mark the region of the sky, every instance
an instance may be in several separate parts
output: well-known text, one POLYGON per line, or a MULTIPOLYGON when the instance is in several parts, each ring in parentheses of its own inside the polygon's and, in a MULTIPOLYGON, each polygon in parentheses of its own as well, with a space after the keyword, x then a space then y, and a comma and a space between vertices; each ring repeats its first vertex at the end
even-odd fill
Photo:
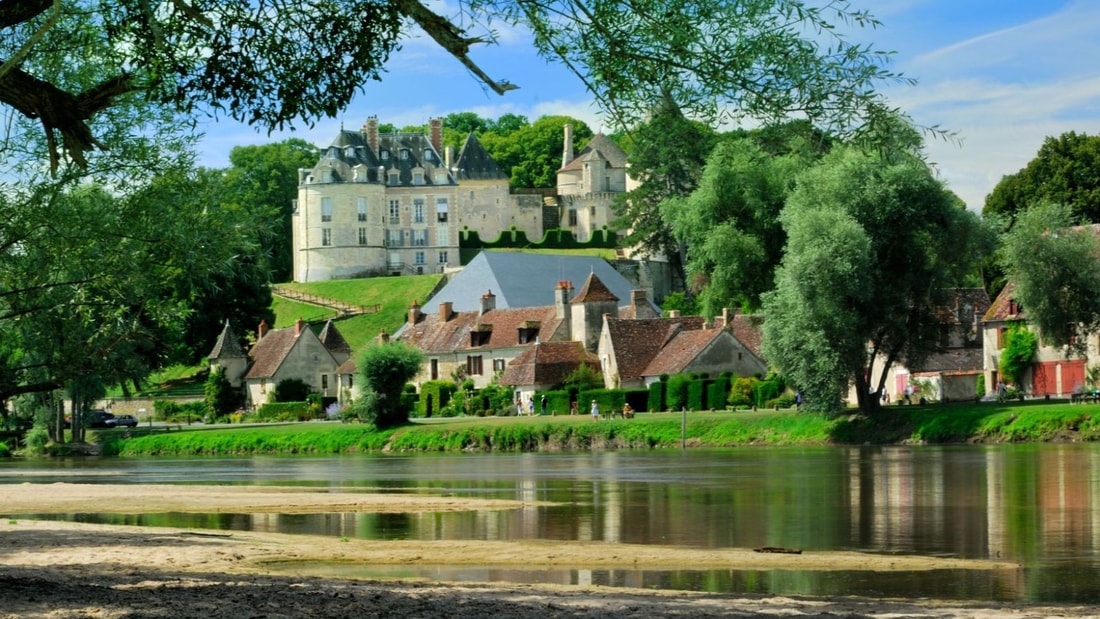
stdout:
MULTIPOLYGON (((977 212, 1001 177, 1018 171, 1034 158, 1045 138, 1071 131, 1092 135, 1100 133, 1100 1, 1085 0, 852 0, 852 7, 869 9, 882 23, 881 27, 850 32, 851 40, 895 52, 888 69, 916 80, 916 85, 886 84, 880 89, 892 104, 907 112, 919 126, 943 128, 955 135, 950 139, 928 137, 925 154, 947 186, 977 212)), ((585 121, 594 131, 614 129, 604 124, 578 77, 538 57, 522 31, 501 30, 498 45, 475 48, 470 57, 495 79, 506 79, 520 87, 501 96, 486 89, 474 76, 427 38, 410 39, 391 60, 382 82, 370 82, 338 118, 318 120, 313 126, 267 134, 229 120, 203 121, 205 135, 199 146, 199 164, 209 167, 228 167, 228 152, 235 146, 270 143, 294 136, 321 146, 332 142, 341 127, 358 128, 370 115, 397 126, 426 124, 428 119, 456 112, 473 112, 492 119, 506 113, 522 114, 532 121, 544 115, 568 115, 585 121)), ((431 3, 432 9, 447 14, 439 3, 431 3)))

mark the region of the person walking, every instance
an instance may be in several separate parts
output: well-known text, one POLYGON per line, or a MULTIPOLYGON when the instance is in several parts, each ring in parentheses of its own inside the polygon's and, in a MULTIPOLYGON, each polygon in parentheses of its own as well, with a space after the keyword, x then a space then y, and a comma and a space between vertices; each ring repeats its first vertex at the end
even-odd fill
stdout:
POLYGON ((545 394, 541 396, 540 402, 541 410, 541 415, 545 416, 547 413, 547 406, 548 402, 547 397, 545 394))
POLYGON ((591 414, 594 420, 598 421, 600 419, 599 412, 599 406, 596 399, 591 400, 591 414))

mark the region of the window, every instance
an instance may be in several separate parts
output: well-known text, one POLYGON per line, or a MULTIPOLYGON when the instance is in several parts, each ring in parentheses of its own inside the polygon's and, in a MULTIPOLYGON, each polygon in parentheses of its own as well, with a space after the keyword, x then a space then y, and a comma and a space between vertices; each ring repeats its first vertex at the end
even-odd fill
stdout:
POLYGON ((438 359, 430 359, 430 380, 438 380, 439 376, 439 364, 438 359))
POLYGON ((414 171, 412 175, 412 184, 416 186, 420 186, 424 185, 424 175, 422 171, 414 171))
POLYGON ((415 265, 425 265, 425 253, 422 251, 416 251, 415 254, 415 265))
POLYGON ((442 223, 448 221, 448 199, 444 197, 442 198, 437 198, 436 203, 437 221, 442 223))
POLYGON ((1067 326, 1067 342, 1070 347, 1076 345, 1077 333, 1077 325, 1073 323, 1069 323, 1067 326))
POLYGON ((388 268, 393 269, 400 269, 403 265, 403 261, 399 252, 389 252, 387 259, 388 268))
POLYGON ((386 149, 384 149, 380 151, 381 159, 384 161, 389 160, 390 156, 390 151, 386 149))
POLYGON ((596 208, 595 206, 591 206, 590 209, 590 216, 594 217, 596 214, 596 208))
POLYGON ((494 358, 493 361, 493 368, 494 372, 504 372, 506 364, 506 360, 502 358, 494 358))
POLYGON ((408 160, 409 156, 409 150, 407 149, 401 149, 400 154, 400 158, 403 160, 408 160))
POLYGON ((482 356, 478 355, 479 356, 467 356, 467 376, 483 375, 482 356))
POLYGON ((367 245, 368 243, 367 228, 361 227, 358 230, 358 245, 367 245))
POLYGON ((402 230, 388 229, 386 231, 386 246, 391 247, 399 247, 404 246, 402 230))
POLYGON ((322 374, 321 377, 321 386, 322 390, 327 390, 328 388, 328 375, 326 374, 322 374))
POLYGON ((449 245, 449 230, 444 227, 436 229, 437 239, 437 245, 444 246, 449 245))
POLYGON ((440 251, 439 254, 439 263, 442 264, 446 264, 448 261, 448 252, 446 251, 440 251))
POLYGON ((400 178, 399 171, 395 170, 391 170, 388 175, 388 185, 398 185, 400 182, 400 178))
POLYGON ((424 223, 424 215, 425 201, 422 199, 413 199, 413 219, 414 223, 424 223))
POLYGON ((332 222, 332 197, 323 197, 321 200, 321 209, 322 213, 321 218, 322 222, 332 222))
POLYGON ((367 222, 367 199, 364 197, 359 197, 357 200, 357 220, 360 222, 367 222))
POLYGON ((389 202, 389 223, 394 224, 400 224, 400 200, 396 199, 391 199, 389 202))
POLYGON ((428 245, 428 229, 411 230, 412 237, 411 242, 411 246, 423 247, 428 245))
POLYGON ((576 209, 569 209, 568 214, 568 226, 573 227, 577 227, 577 213, 576 209))
POLYGON ((998 349, 1004 349, 1004 339, 1007 332, 1007 327, 999 327, 996 332, 996 340, 998 349))
POLYGON ((537 340, 539 331, 539 327, 529 327, 525 326, 518 329, 518 343, 523 344, 531 343, 537 340))
POLYGON ((331 229, 329 228, 323 228, 322 233, 321 246, 331 246, 332 242, 331 229))

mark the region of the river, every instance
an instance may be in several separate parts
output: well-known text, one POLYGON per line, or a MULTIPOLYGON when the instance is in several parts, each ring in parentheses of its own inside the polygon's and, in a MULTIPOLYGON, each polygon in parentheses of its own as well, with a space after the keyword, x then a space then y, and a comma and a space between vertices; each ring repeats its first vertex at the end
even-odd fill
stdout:
POLYGON ((408 514, 68 514, 63 518, 93 522, 316 534, 377 539, 576 540, 711 548, 772 546, 808 550, 847 550, 891 554, 914 554, 1014 561, 1023 568, 975 573, 950 570, 909 573, 700 570, 655 571, 527 570, 443 566, 382 568, 346 575, 574 583, 771 594, 858 595, 1100 604, 1100 444, 1041 444, 989 446, 750 448, 715 450, 389 456, 16 460, 0 462, 0 482, 185 483, 323 486, 401 493, 435 493, 553 503, 507 511, 408 514))

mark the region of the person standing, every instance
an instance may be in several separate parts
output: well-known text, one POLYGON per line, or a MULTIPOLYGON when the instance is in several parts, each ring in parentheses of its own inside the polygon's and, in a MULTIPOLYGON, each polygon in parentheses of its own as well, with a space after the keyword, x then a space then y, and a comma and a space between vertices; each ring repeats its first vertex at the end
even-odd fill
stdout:
POLYGON ((570 415, 577 415, 578 413, 578 403, 576 400, 572 400, 570 404, 570 415))
POLYGON ((533 416, 535 407, 534 404, 534 398, 533 393, 531 397, 528 401, 528 412, 529 416, 533 416))
POLYGON ((599 406, 596 399, 591 400, 591 413, 594 420, 598 421, 600 417, 599 416, 599 406))
POLYGON ((548 402, 547 397, 545 394, 541 396, 540 403, 541 411, 541 415, 545 416, 547 413, 547 406, 548 402))

